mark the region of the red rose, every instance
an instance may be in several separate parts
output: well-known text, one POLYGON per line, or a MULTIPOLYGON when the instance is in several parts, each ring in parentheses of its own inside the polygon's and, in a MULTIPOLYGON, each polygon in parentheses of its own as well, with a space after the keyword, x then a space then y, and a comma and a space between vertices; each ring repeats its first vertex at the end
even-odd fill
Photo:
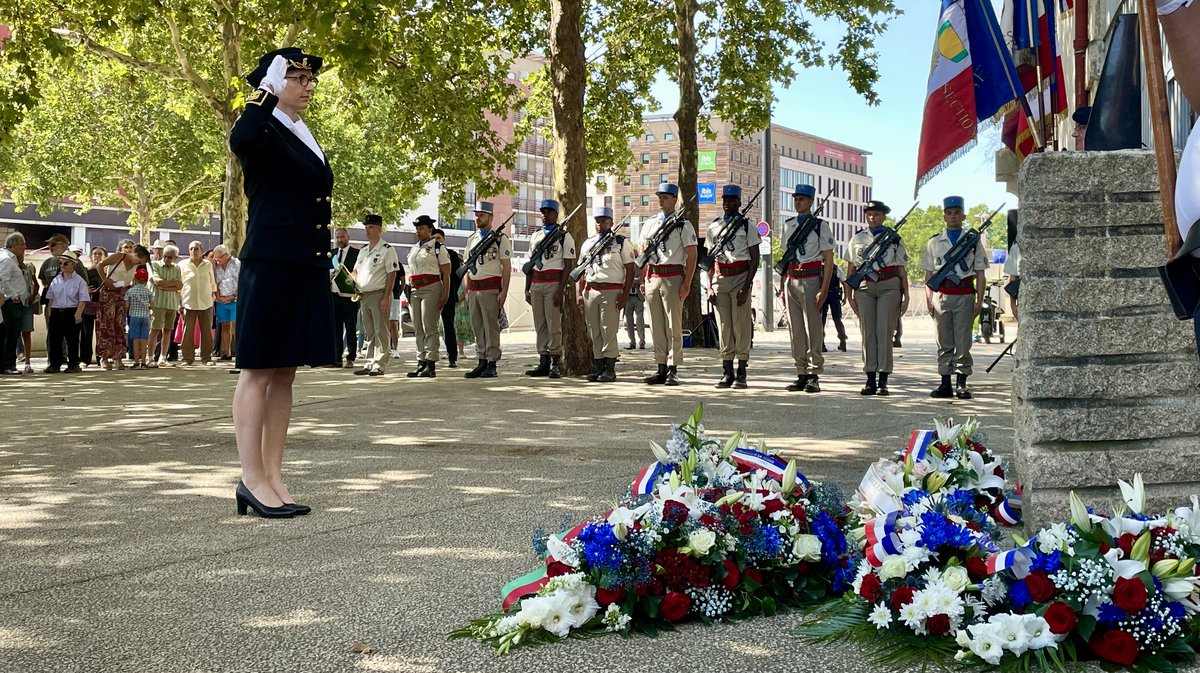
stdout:
POLYGON ((689 511, 688 507, 682 503, 674 500, 668 500, 664 503, 663 514, 663 522, 672 525, 678 525, 683 523, 687 519, 689 511))
POLYGON ((794 518, 800 523, 805 523, 807 520, 807 513, 802 505, 796 504, 791 507, 790 510, 794 518))
POLYGON ((1138 613, 1145 607, 1147 598, 1147 591, 1143 581, 1135 577, 1130 579, 1117 578, 1113 592, 1113 601, 1116 606, 1130 615, 1138 613))
POLYGON ((1057 635, 1061 635, 1069 633, 1074 630, 1077 624, 1077 618, 1074 610, 1067 604, 1057 601, 1050 604, 1048 608, 1043 615, 1043 619, 1048 623, 1050 631, 1057 635))
POLYGON ((893 592, 891 600, 891 605, 894 610, 898 611, 904 606, 912 603, 914 592, 913 588, 908 586, 902 586, 893 592))
POLYGON ((1131 555, 1133 545, 1138 538, 1129 532, 1120 536, 1116 541, 1118 546, 1124 553, 1122 558, 1129 558, 1131 555))
POLYGON ((1135 639, 1129 633, 1119 630, 1111 630, 1101 635, 1094 636, 1088 643, 1100 658, 1125 666, 1131 666, 1139 653, 1139 648, 1135 639))
POLYGON ((763 579, 759 570, 754 568, 745 568, 742 573, 744 578, 753 582, 759 586, 763 586, 763 579))
POLYGON ((726 559, 723 563, 726 574, 722 581, 723 586, 727 589, 732 590, 738 586, 740 579, 740 573, 736 563, 730 560, 726 559))
POLYGON ((575 569, 559 561, 555 560, 553 561, 549 561, 547 565, 547 577, 554 577, 574 573, 575 569))
POLYGON ((763 514, 766 516, 785 509, 786 505, 781 498, 771 498, 763 502, 763 514))
POLYGON ((1034 601, 1040 603, 1049 601, 1054 597, 1056 589, 1054 585, 1049 579, 1046 572, 1042 571, 1033 571, 1025 580, 1030 596, 1034 601))
POLYGON ((979 583, 986 579, 988 575, 987 563, 984 559, 976 557, 971 557, 966 559, 965 563, 965 567, 968 572, 970 579, 975 583, 979 583))
POLYGON ((867 573, 862 580, 858 594, 868 601, 873 603, 878 600, 881 588, 881 582, 879 578, 872 573, 867 573))
POLYGON ((806 561, 800 561, 796 566, 796 571, 799 576, 806 576, 811 572, 810 563, 806 561))
POLYGON ((614 588, 597 588, 595 597, 600 606, 604 608, 611 604, 620 602, 625 596, 625 588, 618 586, 614 588))
POLYGON ((691 604, 691 599, 683 593, 679 592, 669 592, 663 598, 660 604, 659 609, 660 616, 665 620, 672 623, 677 622, 684 618, 689 612, 691 604))
POLYGON ((993 475, 1002 478, 1002 479, 1006 477, 1006 474, 1002 467, 998 466, 993 469, 993 475))
POLYGON ((719 527, 719 520, 711 514, 704 514, 699 519, 700 523, 707 528, 712 529, 719 527))
POLYGON ((944 614, 936 614, 929 617, 926 622, 926 628, 932 635, 939 636, 943 636, 948 635, 950 628, 950 619, 948 615, 944 614))

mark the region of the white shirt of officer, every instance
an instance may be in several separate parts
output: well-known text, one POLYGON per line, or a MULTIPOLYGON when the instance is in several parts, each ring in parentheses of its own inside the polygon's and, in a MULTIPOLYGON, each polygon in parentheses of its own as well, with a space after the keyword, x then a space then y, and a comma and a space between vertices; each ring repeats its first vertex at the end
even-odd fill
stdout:
MULTIPOLYGON (((511 241, 507 235, 501 233, 499 242, 490 246, 487 252, 482 255, 478 261, 476 271, 468 274, 469 279, 480 280, 501 277, 503 273, 502 260, 511 259, 513 253, 511 241)), ((468 238, 466 245, 467 258, 471 255, 474 249, 483 239, 482 233, 478 230, 468 238)), ((493 235, 492 230, 487 231, 489 237, 493 235)))
MULTIPOLYGON (((623 236, 619 236, 608 245, 606 250, 588 265, 584 277, 587 284, 607 283, 625 284, 626 265, 634 262, 633 248, 628 239, 623 236)), ((580 259, 586 259, 592 250, 600 241, 602 235, 598 234, 585 240, 580 252, 580 259)))
POLYGON ((411 247, 408 257, 408 272, 410 276, 427 275, 435 275, 441 278, 441 270, 440 265, 451 263, 447 249, 435 239, 431 237, 429 241, 423 243, 419 241, 411 247))
MULTIPOLYGON (((849 261, 855 265, 856 269, 861 269, 867 261, 865 254, 876 238, 871 229, 867 228, 854 235, 849 242, 849 261)), ((907 265, 907 257, 905 248, 902 240, 898 240, 892 245, 871 271, 877 271, 883 267, 907 265)))
POLYGON ((725 248, 717 258, 717 262, 726 263, 751 260, 750 251, 752 247, 758 247, 762 240, 755 225, 738 217, 722 216, 714 220, 708 227, 707 239, 714 246, 725 237, 727 229, 736 221, 737 231, 731 244, 725 248))
POLYGON ((395 248, 385 241, 381 240, 375 247, 366 246, 360 249, 359 256, 355 267, 356 277, 361 293, 384 290, 388 274, 399 270, 399 264, 395 248))
MULTIPOLYGON (((684 218, 680 217, 678 221, 683 223, 659 246, 657 257, 651 257, 650 265, 682 265, 686 262, 685 248, 699 245, 695 228, 684 218)), ((654 217, 644 222, 642 227, 641 248, 646 249, 652 239, 662 227, 664 221, 671 217, 671 213, 666 214, 660 213, 654 217)))
MULTIPOLYGON (((543 264, 539 271, 554 271, 564 269, 565 259, 576 259, 576 248, 574 240, 570 233, 565 233, 560 243, 553 246, 544 253, 542 259, 543 264)), ((530 252, 547 236, 546 228, 540 228, 530 237, 530 252)))
MULTIPOLYGON (((928 240, 921 258, 920 269, 935 273, 944 265, 946 256, 953 246, 945 229, 928 240)), ((974 277, 976 272, 986 270, 989 266, 989 260, 981 237, 974 248, 956 268, 951 270, 951 277, 959 280, 974 277)), ((961 236, 966 236, 968 230, 963 228, 961 236)))
MULTIPOLYGON (((822 260, 822 252, 833 250, 835 246, 835 240, 829 222, 821 220, 819 226, 812 231, 804 242, 804 248, 802 252, 798 244, 795 253, 795 264, 801 264, 822 260)), ((808 223, 808 217, 799 215, 788 219, 784 222, 782 243, 786 246, 790 242, 792 234, 800 227, 808 223)))

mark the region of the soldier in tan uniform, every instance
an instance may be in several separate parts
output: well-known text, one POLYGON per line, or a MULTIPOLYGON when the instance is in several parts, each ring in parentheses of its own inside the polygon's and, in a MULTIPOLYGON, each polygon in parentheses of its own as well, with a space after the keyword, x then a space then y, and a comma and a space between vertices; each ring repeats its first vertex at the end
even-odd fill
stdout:
MULTIPOLYGON (((478 364, 476 368, 464 374, 465 378, 492 378, 497 376, 496 365, 502 354, 500 343, 499 310, 503 306, 508 294, 511 271, 512 243, 506 234, 500 233, 498 239, 479 260, 476 270, 466 274, 468 304, 473 332, 475 336, 478 364)), ((479 201, 475 207, 477 229, 467 240, 465 251, 468 259, 475 247, 496 235, 492 231, 494 207, 491 202, 479 201)))
MULTIPOLYGON (((790 264, 784 281, 792 352, 798 379, 787 387, 788 391, 820 392, 819 376, 823 371, 824 357, 821 351, 824 338, 821 311, 833 274, 834 264, 833 260, 834 238, 828 222, 819 219, 819 224, 796 251, 796 259, 790 264)), ((811 215, 815 192, 813 185, 797 185, 793 193, 794 205, 798 215, 785 221, 782 240, 786 243, 797 229, 803 227, 811 215)))
POLYGON ((598 207, 593 211, 598 233, 584 242, 578 255, 582 263, 590 259, 577 287, 578 302, 583 311, 591 339, 596 370, 587 377, 589 381, 611 382, 616 380, 615 367, 618 356, 619 315, 627 300, 635 277, 633 249, 629 241, 622 235, 613 236, 598 252, 592 252, 613 228, 613 210, 607 207, 598 207))
POLYGON ((731 229, 736 230, 731 244, 716 253, 714 272, 709 281, 709 296, 713 297, 720 322, 719 333, 723 375, 715 386, 719 389, 735 388, 744 389, 748 387, 746 379, 753 329, 752 305, 750 298, 754 277, 759 266, 761 237, 756 227, 740 214, 742 204, 740 186, 726 184, 722 189, 723 215, 708 225, 706 240, 713 246, 724 240, 731 229), (737 362, 736 375, 733 367, 735 358, 737 362))
MULTIPOLYGON (((863 359, 866 384, 859 392, 863 395, 889 395, 888 378, 893 369, 894 332, 900 314, 907 310, 909 302, 909 289, 906 271, 906 252, 903 242, 898 240, 874 265, 859 288, 850 288, 849 300, 852 309, 859 318, 863 347, 863 359)), ((870 201, 865 208, 868 228, 854 235, 849 244, 848 277, 854 275, 867 261, 865 254, 878 235, 884 234, 884 219, 891 209, 881 201, 870 201)))
POLYGON ((414 223, 418 241, 410 250, 408 257, 410 280, 410 311, 413 323, 418 360, 418 368, 406 375, 410 378, 432 378, 436 376, 436 366, 439 356, 438 324, 441 318, 441 309, 448 300, 450 284, 450 259, 447 249, 432 236, 436 220, 421 214, 414 223))
MULTIPOLYGON (((682 307, 689 293, 696 266, 698 239, 694 226, 681 216, 682 223, 659 245, 643 271, 646 281, 646 302, 650 305, 652 334, 657 373, 643 380, 648 384, 679 385, 677 371, 683 360, 682 307)), ((662 227, 673 215, 677 207, 679 188, 674 184, 661 182, 657 192, 661 213, 643 223, 639 248, 649 251, 647 247, 662 227)))
MULTIPOLYGON (((570 233, 565 233, 560 242, 553 245, 542 254, 542 268, 532 270, 525 280, 525 301, 531 305, 536 335, 536 343, 539 356, 539 366, 525 372, 525 376, 561 378, 562 330, 562 305, 569 272, 573 268, 576 251, 575 243, 570 233)), ((543 220, 543 228, 532 235, 530 241, 531 252, 557 225, 560 206, 556 200, 548 199, 541 201, 540 210, 543 220)))
POLYGON ((361 294, 360 307, 360 317, 362 329, 367 338, 367 349, 364 367, 354 372, 355 375, 381 376, 385 373, 390 357, 388 326, 388 316, 390 312, 391 288, 400 267, 396 249, 381 238, 382 228, 382 216, 368 214, 364 220, 364 228, 368 242, 361 250, 353 273, 361 294))
MULTIPOLYGON (((953 279, 943 284, 935 297, 933 291, 926 287, 927 307, 937 324, 938 365, 942 383, 931 392, 931 397, 969 399, 973 398, 967 387, 967 379, 972 373, 973 360, 970 352, 974 319, 981 311, 985 283, 984 274, 990 264, 981 238, 975 248, 952 274, 953 279), (956 375, 955 388, 951 389, 951 374, 956 375)), ((929 239, 921 258, 921 266, 927 280, 943 266, 945 256, 964 233, 963 222, 965 218, 964 198, 952 195, 944 200, 944 218, 947 228, 929 239)))

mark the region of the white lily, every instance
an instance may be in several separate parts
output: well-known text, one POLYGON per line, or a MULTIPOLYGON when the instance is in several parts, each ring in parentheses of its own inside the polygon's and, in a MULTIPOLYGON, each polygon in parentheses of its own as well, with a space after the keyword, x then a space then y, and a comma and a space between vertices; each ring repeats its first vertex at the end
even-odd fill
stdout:
POLYGON ((651 440, 650 445, 651 449, 657 461, 664 466, 668 466, 671 464, 669 454, 665 449, 655 442, 651 440))
POLYGON ((1140 561, 1125 559, 1121 559, 1123 552, 1118 548, 1113 548, 1103 555, 1113 569, 1116 576, 1125 579, 1130 579, 1147 570, 1146 564, 1140 561))
POLYGON ((1124 502, 1134 513, 1141 514, 1145 507, 1145 489, 1143 479, 1141 473, 1136 473, 1132 485, 1122 480, 1118 480, 1118 485, 1121 491, 1124 502))
POLYGON ((1104 531, 1115 539, 1127 533, 1135 535, 1140 535, 1146 527, 1146 522, 1119 516, 1108 518, 1092 515, 1092 521, 1099 523, 1104 531))
MULTIPOLYGON (((1197 594, 1200 589, 1200 578, 1194 577, 1184 577, 1175 579, 1167 580, 1163 582, 1163 592, 1174 601, 1178 601, 1184 604, 1185 609, 1189 609, 1189 601, 1186 599, 1192 598, 1190 604, 1192 608, 1196 607, 1196 598, 1200 598, 1197 594)), ((1189 610, 1189 612, 1194 612, 1194 610, 1189 610)))
POLYGON ((573 568, 579 567, 580 559, 578 553, 568 544, 564 542, 556 535, 552 535, 547 538, 546 543, 547 549, 551 558, 573 568))
POLYGON ((1184 531, 1191 537, 1193 541, 1200 539, 1200 498, 1196 495, 1192 495, 1191 498, 1192 507, 1180 507, 1175 510, 1173 525, 1179 530, 1184 531))
POLYGON ((1088 512, 1086 507, 1078 495, 1072 490, 1069 495, 1069 499, 1071 515, 1071 521, 1080 532, 1086 534, 1092 530, 1092 523, 1091 516, 1088 512))
POLYGON ((782 489, 783 493, 787 494, 791 494, 795 488, 797 471, 796 461, 792 458, 788 463, 783 476, 782 489))
POLYGON ((948 447, 954 445, 960 435, 967 426, 965 425, 953 425, 953 419, 947 419, 945 425, 935 418, 935 431, 938 437, 938 442, 948 447))

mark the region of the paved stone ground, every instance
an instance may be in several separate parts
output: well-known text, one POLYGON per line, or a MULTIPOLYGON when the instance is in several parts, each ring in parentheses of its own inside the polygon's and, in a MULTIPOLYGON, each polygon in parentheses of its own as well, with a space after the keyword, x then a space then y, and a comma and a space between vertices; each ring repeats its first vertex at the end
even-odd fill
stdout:
POLYGON ((448 631, 498 606, 498 588, 532 567, 531 531, 590 516, 615 499, 651 458, 645 440, 665 437, 667 423, 682 421, 699 400, 705 403, 707 428, 719 437, 739 428, 800 460, 802 472, 852 489, 870 461, 902 446, 912 428, 929 426, 932 416, 983 416, 991 444, 1008 454, 1012 440, 1009 402, 1010 359, 989 375, 981 374, 1003 345, 978 346, 974 401, 937 402, 927 397, 935 371, 929 326, 909 319, 890 398, 861 398, 858 351, 831 353, 819 396, 785 392, 792 377, 785 334, 759 334, 749 390, 719 394, 710 387, 720 373, 715 350, 689 352, 680 388, 649 387, 632 381, 652 369, 647 351, 623 352, 619 384, 599 386, 578 380, 532 382, 519 374, 532 359, 528 335, 516 335, 497 380, 466 382, 458 370, 440 369, 437 380, 352 377, 347 370, 305 370, 299 374, 286 468, 292 490, 316 509, 312 516, 277 522, 235 516, 232 491, 239 475, 229 413, 234 378, 221 369, 86 373, 74 377, 38 375, 0 380, 5 433, 0 439, 0 672, 96 672, 572 671, 724 671, 760 668, 776 671, 858 671, 867 666, 850 651, 806 648, 787 635, 798 619, 794 614, 712 627, 690 626, 656 639, 611 637, 522 651, 500 659, 474 641, 447 641, 448 631), (355 640, 377 649, 367 656, 350 651, 355 640))

